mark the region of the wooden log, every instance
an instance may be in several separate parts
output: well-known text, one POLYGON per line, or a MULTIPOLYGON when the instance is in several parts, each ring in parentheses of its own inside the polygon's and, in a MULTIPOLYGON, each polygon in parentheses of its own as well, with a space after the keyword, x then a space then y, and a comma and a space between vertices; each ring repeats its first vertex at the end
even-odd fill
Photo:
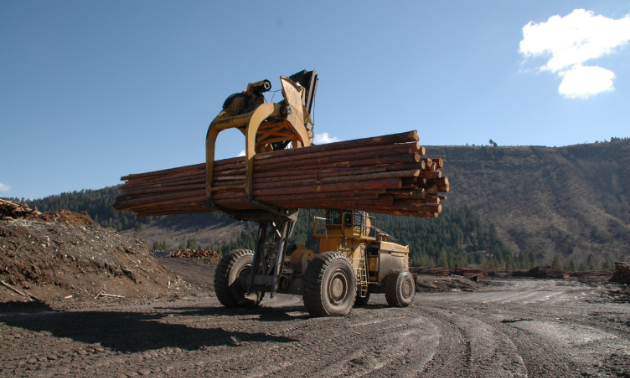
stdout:
POLYGON ((385 194, 390 195, 395 199, 424 199, 426 196, 424 189, 416 189, 414 190, 387 190, 385 194))
POLYGON ((198 164, 186 166, 157 171, 149 172, 138 174, 132 174, 125 176, 121 177, 121 180, 126 181, 147 179, 148 178, 161 176, 171 174, 175 174, 193 171, 201 169, 205 169, 205 163, 201 163, 203 164, 198 164))
MULTIPOLYGON (((267 204, 281 208, 347 208, 345 209, 356 208, 362 206, 371 206, 375 207, 390 206, 393 202, 393 198, 389 197, 382 197, 382 198, 362 200, 351 200, 347 198, 344 200, 324 200, 302 201, 298 202, 290 201, 278 201, 266 202, 267 204)), ((227 206, 231 207, 235 205, 241 204, 245 206, 250 206, 246 199, 232 199, 222 201, 221 205, 227 206)))
MULTIPOLYGON (((313 177, 331 177, 341 175, 355 175, 373 173, 383 172, 387 171, 386 166, 361 166, 363 167, 339 168, 334 168, 312 169, 307 170, 301 169, 282 170, 283 177, 294 177, 306 175, 313 177)), ((273 171, 269 172, 260 172, 254 171, 253 177, 255 181, 263 179, 278 179, 278 172, 273 171)))
MULTIPOLYGON (((170 176, 166 176, 131 184, 125 184, 120 188, 124 191, 135 190, 141 190, 145 188, 154 188, 174 185, 197 184, 206 182, 206 177, 205 170, 199 174, 186 176, 182 177, 178 177, 171 179, 170 176)), ((213 176, 213 182, 229 180, 245 180, 245 169, 240 170, 234 170, 229 172, 237 172, 241 174, 228 175, 218 174, 213 176)))
POLYGON ((414 154, 409 154, 368 159, 360 160, 354 160, 354 159, 345 161, 326 164, 303 167, 299 169, 307 169, 311 170, 322 169, 345 168, 370 166, 386 165, 404 163, 419 163, 420 155, 416 153, 414 154))
POLYGON ((430 186, 424 187, 425 193, 428 195, 437 195, 439 191, 436 185, 432 185, 430 186))
POLYGON ((189 197, 207 196, 207 191, 204 189, 200 190, 189 190, 173 193, 149 196, 142 196, 138 198, 129 199, 121 201, 117 201, 113 206, 115 209, 121 211, 131 207, 149 203, 154 202, 161 201, 176 200, 189 197))
POLYGON ((401 178, 388 178, 386 179, 382 179, 361 181, 335 184, 325 184, 301 187, 273 189, 253 190, 253 196, 276 195, 308 193, 321 192, 336 192, 352 190, 377 189, 391 189, 398 188, 402 185, 401 178))
POLYGON ((424 161, 421 160, 417 163, 415 162, 411 163, 393 164, 382 166, 388 171, 406 170, 415 169, 424 170, 426 169, 426 165, 424 161))
POLYGON ((430 171, 426 170, 421 172, 420 173, 418 177, 427 178, 441 178, 442 176, 442 172, 440 171, 430 171))
POLYGON ((443 186, 447 186, 449 185, 449 181, 447 177, 443 177, 439 178, 432 178, 428 180, 429 183, 433 185, 443 186))
POLYGON ((277 151, 257 154, 255 159, 261 160, 274 157, 295 156, 303 153, 307 153, 336 150, 340 150, 358 147, 362 147, 400 143, 417 142, 419 139, 417 131, 413 130, 408 132, 381 136, 377 137, 367 138, 338 142, 322 145, 315 145, 303 148, 277 151))
POLYGON ((386 189, 379 189, 375 190, 345 191, 337 192, 333 194, 327 192, 323 193, 296 194, 276 196, 257 196, 255 199, 262 202, 273 202, 277 200, 304 201, 308 200, 333 198, 338 200, 351 198, 364 199, 374 199, 378 198, 380 194, 386 193, 386 189))
POLYGON ((170 180, 185 179, 196 176, 205 175, 205 167, 202 169, 197 169, 184 172, 180 173, 166 174, 155 176, 140 180, 130 180, 125 183, 125 185, 133 186, 140 185, 148 185, 154 183, 159 183, 165 180, 170 180))
MULTIPOLYGON (((341 156, 353 156, 364 155, 377 157, 380 154, 395 151, 402 153, 413 153, 417 152, 422 155, 423 149, 418 142, 404 144, 394 145, 371 146, 347 149, 335 149, 328 151, 316 152, 303 152, 297 155, 281 157, 268 157, 264 159, 256 159, 256 154, 254 162, 255 167, 266 165, 290 162, 296 163, 304 160, 313 161, 320 159, 328 159, 341 156)), ((308 147, 301 150, 308 151, 308 147)))
POLYGON ((238 185, 244 185, 245 183, 245 178, 242 179, 238 180, 237 180, 213 182, 213 188, 217 188, 220 187, 238 185))
POLYGON ((443 168, 444 164, 444 162, 442 158, 432 158, 432 162, 436 164, 437 168, 439 169, 443 168))
POLYGON ((394 202, 391 206, 392 210, 410 211, 429 212, 433 213, 434 212, 441 213, 442 209, 442 204, 436 204, 430 203, 432 204, 413 202, 415 200, 394 200, 394 202))
MULTIPOLYGON (((214 161, 214 167, 218 167, 217 168, 235 164, 244 164, 246 160, 247 159, 243 156, 239 156, 241 157, 236 157, 227 159, 217 160, 214 161)), ((205 162, 204 164, 203 162, 204 166, 205 168, 205 162)))
MULTIPOLYGON (((406 156, 418 154, 417 152, 409 151, 409 148, 392 148, 374 152, 368 152, 357 154, 351 154, 341 153, 337 155, 317 159, 317 158, 302 160, 294 160, 264 165, 261 164, 254 167, 257 172, 262 172, 290 168, 305 167, 322 166, 341 162, 354 161, 359 161, 369 159, 384 158, 396 156, 406 156)), ((417 160, 419 161, 419 156, 417 160)))
POLYGON ((156 193, 179 192, 187 190, 194 190, 205 189, 205 184, 204 183, 200 184, 195 184, 179 185, 160 187, 152 188, 148 189, 132 190, 124 190, 124 197, 128 198, 139 195, 148 195, 156 193))
POLYGON ((433 218, 437 218, 440 214, 436 212, 428 212, 414 211, 402 210, 394 209, 390 207, 386 207, 382 208, 376 207, 363 206, 360 210, 362 211, 366 211, 380 214, 384 214, 404 216, 422 217, 433 218))
MULTIPOLYGON (((351 176, 340 176, 323 178, 318 180, 314 179, 300 180, 290 181, 290 185, 293 187, 306 186, 310 186, 322 184, 327 184, 349 182, 390 178, 409 177, 417 176, 420 172, 419 170, 411 170, 407 171, 388 172, 351 176)), ((255 180, 253 188, 255 190, 278 188, 284 188, 287 186, 287 182, 281 181, 262 183, 256 183, 255 180)))
MULTIPOLYGON (((438 196, 432 195, 428 195, 430 196, 425 196, 425 198, 424 199, 420 198, 404 198, 404 202, 405 201, 409 203, 422 203, 435 204, 439 204, 441 200, 438 196)), ((401 198, 396 198, 399 199, 401 198)))

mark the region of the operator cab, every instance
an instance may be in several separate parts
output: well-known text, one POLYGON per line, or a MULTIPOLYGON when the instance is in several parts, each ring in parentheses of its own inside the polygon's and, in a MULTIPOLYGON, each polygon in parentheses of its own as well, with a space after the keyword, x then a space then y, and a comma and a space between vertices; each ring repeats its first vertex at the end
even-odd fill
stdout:
POLYGON ((348 210, 326 210, 324 217, 318 216, 313 217, 313 231, 315 237, 322 238, 340 237, 346 239, 359 239, 368 241, 372 241, 376 240, 376 236, 375 225, 376 221, 374 216, 371 216, 367 213, 362 211, 348 210))

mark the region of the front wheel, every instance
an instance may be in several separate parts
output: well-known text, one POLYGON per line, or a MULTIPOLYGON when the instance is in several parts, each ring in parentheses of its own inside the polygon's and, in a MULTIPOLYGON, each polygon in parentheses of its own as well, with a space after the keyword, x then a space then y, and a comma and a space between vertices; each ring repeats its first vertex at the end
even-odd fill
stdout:
POLYGON ((218 299, 225 307, 232 308, 245 308, 258 306, 265 293, 253 291, 247 296, 247 284, 251 270, 253 260, 254 252, 250 250, 242 250, 240 249, 231 251, 222 257, 215 271, 214 282, 215 293, 218 299))
POLYGON ((344 255, 338 252, 326 252, 318 255, 309 263, 304 275, 305 287, 303 298, 305 307, 311 316, 344 316, 349 314, 354 304, 356 296, 356 279, 354 269, 350 260, 344 255))
POLYGON ((412 303, 416 290, 415 282, 412 274, 408 271, 401 271, 399 272, 391 272, 386 276, 385 289, 385 295, 388 305, 392 307, 407 307, 412 303))

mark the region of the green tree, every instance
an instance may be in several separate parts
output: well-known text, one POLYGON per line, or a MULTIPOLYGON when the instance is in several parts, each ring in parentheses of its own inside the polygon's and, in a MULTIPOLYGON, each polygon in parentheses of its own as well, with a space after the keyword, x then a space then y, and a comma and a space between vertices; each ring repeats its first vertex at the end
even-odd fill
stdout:
POLYGON ((552 268, 560 270, 563 268, 561 263, 557 255, 553 257, 553 259, 551 264, 552 268))
POLYGON ((601 263, 600 265, 600 269, 603 270, 612 271, 613 269, 613 265, 611 261, 610 260, 608 255, 606 255, 604 259, 601 263))
POLYGON ((565 259, 564 270, 564 271, 571 272, 575 272, 576 270, 576 265, 575 261, 572 257, 566 260, 565 259))
POLYGON ((588 255, 586 263, 587 269, 588 270, 597 270, 597 263, 594 256, 591 254, 588 255))

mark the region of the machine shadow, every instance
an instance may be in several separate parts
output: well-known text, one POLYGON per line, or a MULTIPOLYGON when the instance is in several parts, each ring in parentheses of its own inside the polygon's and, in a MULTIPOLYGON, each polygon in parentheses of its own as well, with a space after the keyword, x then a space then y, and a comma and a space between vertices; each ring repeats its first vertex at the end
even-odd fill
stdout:
POLYGON ((261 307, 248 309, 244 308, 240 309, 230 309, 222 307, 205 307, 201 308, 197 307, 177 308, 177 310, 184 310, 183 312, 177 311, 177 314, 181 316, 238 316, 249 315, 253 316, 258 315, 258 318, 250 318, 247 320, 252 320, 270 322, 292 321, 302 319, 307 319, 311 316, 306 312, 304 306, 289 306, 285 307, 261 307), (299 311, 301 314, 294 314, 299 311))
MULTIPOLYGON (((0 322, 12 327, 16 327, 37 332, 46 331, 59 338, 67 338, 87 344, 99 343, 104 347, 124 353, 133 353, 159 349, 167 347, 189 350, 195 350, 209 346, 218 345, 238 346, 241 341, 258 342, 275 342, 284 343, 298 341, 287 337, 269 335, 265 333, 255 333, 228 331, 218 327, 214 328, 199 328, 181 324, 168 323, 160 320, 168 317, 168 313, 106 312, 95 312, 87 312, 48 314, 3 318, 0 322)), ((195 315, 204 315, 204 311, 200 311, 195 315)))

